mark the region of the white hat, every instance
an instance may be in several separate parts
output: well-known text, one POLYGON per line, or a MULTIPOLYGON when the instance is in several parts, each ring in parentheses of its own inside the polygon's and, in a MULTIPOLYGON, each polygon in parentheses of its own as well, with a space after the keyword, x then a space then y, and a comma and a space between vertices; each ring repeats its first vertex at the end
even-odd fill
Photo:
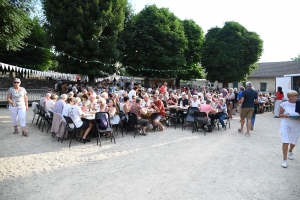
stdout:
POLYGON ((184 93, 183 91, 181 95, 186 95, 185 91, 184 93))

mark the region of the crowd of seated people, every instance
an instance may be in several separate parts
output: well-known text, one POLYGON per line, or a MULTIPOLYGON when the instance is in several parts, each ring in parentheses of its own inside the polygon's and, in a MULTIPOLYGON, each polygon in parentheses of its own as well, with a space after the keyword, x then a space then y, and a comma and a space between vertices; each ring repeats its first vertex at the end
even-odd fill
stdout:
MULTIPOLYGON (((192 88, 179 88, 169 87, 165 82, 161 87, 153 86, 146 88, 132 84, 127 87, 120 85, 112 89, 98 83, 96 87, 91 87, 80 84, 69 85, 63 90, 59 100, 57 95, 53 94, 46 94, 41 100, 40 104, 47 110, 64 115, 71 116, 69 111, 73 109, 72 115, 78 126, 86 130, 80 133, 81 140, 85 142, 90 130, 90 124, 83 123, 82 119, 79 120, 80 116, 89 111, 102 112, 109 112, 112 124, 118 124, 122 121, 128 120, 128 113, 133 112, 137 115, 142 124, 146 125, 145 120, 163 132, 165 128, 161 122, 161 119, 167 117, 169 106, 177 105, 184 107, 189 106, 194 107, 198 107, 200 112, 205 112, 210 119, 213 127, 215 120, 219 120, 222 126, 221 130, 225 129, 224 119, 227 115, 231 120, 237 105, 237 100, 238 94, 236 89, 231 88, 228 90, 224 88, 220 90, 208 90, 205 86, 192 88), (118 116, 123 112, 122 119, 118 116), (148 110, 152 110, 151 114, 148 110)), ((263 108, 267 106, 270 102, 269 97, 263 94, 259 94, 259 105, 263 108)), ((179 110, 178 113, 180 117, 179 123, 183 123, 186 115, 184 110, 179 110)), ((146 135, 145 126, 142 126, 141 132, 146 135)))

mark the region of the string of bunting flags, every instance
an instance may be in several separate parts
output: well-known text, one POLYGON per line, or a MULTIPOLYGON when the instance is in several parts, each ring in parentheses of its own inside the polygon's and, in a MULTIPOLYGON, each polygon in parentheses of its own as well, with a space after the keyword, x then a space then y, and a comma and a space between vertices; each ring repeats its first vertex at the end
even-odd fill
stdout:
MULTIPOLYGON (((103 62, 96 60, 88 60, 76 57, 73 56, 64 52, 62 52, 54 51, 55 54, 60 55, 66 56, 70 59, 74 59, 73 60, 85 63, 98 63, 108 67, 110 66, 114 66, 117 64, 112 64, 103 62)), ((177 70, 179 69, 174 70, 170 69, 166 70, 162 70, 147 68, 139 68, 128 66, 123 66, 123 65, 119 67, 125 69, 129 69, 137 71, 144 71, 161 72, 183 72, 193 70, 191 69, 183 69, 177 70)), ((27 43, 24 45, 29 46, 31 46, 35 48, 39 48, 39 49, 51 51, 53 52, 52 50, 42 47, 41 47, 27 43)))
POLYGON ((44 77, 62 77, 72 79, 76 79, 77 74, 69 74, 52 71, 44 71, 46 72, 41 71, 24 68, 8 64, 0 62, 0 66, 2 66, 2 70, 12 71, 16 72, 23 73, 23 75, 27 75, 30 74, 34 76, 46 78, 44 77))

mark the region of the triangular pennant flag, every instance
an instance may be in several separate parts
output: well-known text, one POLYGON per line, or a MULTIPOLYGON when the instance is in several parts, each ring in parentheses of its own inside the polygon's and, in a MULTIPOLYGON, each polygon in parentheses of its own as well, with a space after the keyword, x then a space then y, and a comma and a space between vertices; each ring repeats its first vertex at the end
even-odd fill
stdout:
POLYGON ((16 67, 16 71, 18 72, 19 71, 19 67, 16 67))
POLYGON ((16 67, 14 66, 13 66, 12 67, 14 72, 16 67))
POLYGON ((5 67, 8 71, 8 65, 6 63, 5 67))
POLYGON ((10 65, 9 64, 10 72, 12 70, 12 66, 10 65))
POLYGON ((3 71, 4 69, 4 64, 2 63, 1 63, 3 71))

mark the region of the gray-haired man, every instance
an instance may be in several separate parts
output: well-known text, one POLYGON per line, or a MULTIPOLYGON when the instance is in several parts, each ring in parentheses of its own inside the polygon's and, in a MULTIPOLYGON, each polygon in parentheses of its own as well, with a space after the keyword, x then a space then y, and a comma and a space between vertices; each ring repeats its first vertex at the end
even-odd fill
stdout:
POLYGON ((248 137, 250 136, 251 120, 254 109, 254 103, 258 103, 258 95, 256 91, 252 89, 252 84, 251 82, 247 82, 246 85, 246 90, 243 91, 241 99, 238 101, 242 104, 241 106, 241 110, 240 114, 241 120, 241 128, 237 130, 242 134, 243 134, 243 127, 245 122, 245 118, 247 118, 247 131, 245 135, 248 137))

